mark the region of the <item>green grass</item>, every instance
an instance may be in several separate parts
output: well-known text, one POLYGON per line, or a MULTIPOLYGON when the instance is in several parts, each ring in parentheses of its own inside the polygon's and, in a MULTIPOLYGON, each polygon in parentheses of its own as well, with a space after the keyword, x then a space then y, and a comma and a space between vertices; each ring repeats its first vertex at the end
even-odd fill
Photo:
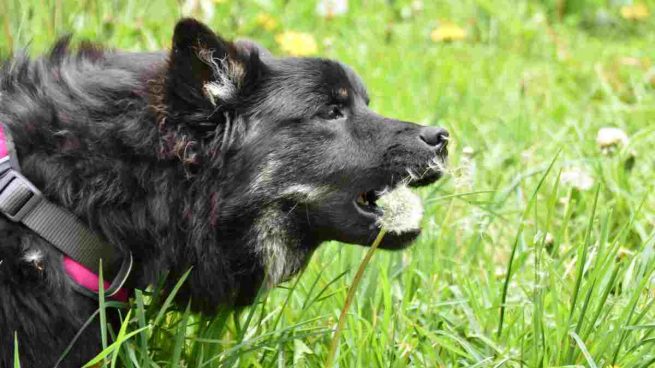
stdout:
MULTIPOLYGON (((451 131, 451 175, 423 192, 427 204, 424 233, 412 248, 400 253, 377 252, 363 278, 341 334, 336 363, 342 367, 466 366, 485 367, 617 366, 644 367, 655 364, 655 199, 653 193, 655 182, 655 14, 640 22, 622 19, 618 1, 551 0, 547 1, 473 0, 423 1, 423 9, 411 10, 411 1, 351 0, 349 14, 330 20, 315 17, 313 1, 288 0, 234 1, 217 1, 211 26, 227 37, 247 36, 280 53, 274 35, 285 30, 309 32, 317 39, 321 56, 339 59, 353 66, 369 85, 373 108, 384 114, 407 120, 445 126, 451 131), (603 126, 621 127, 630 137, 630 144, 607 157, 595 144, 596 131, 603 126), (442 21, 452 21, 467 29, 467 38, 459 43, 434 43, 429 34, 442 21), (591 189, 579 190, 562 180, 571 169, 584 169, 595 180, 591 189), (269 14, 279 23, 273 31, 263 30, 256 20, 259 13, 269 14)), ((215 316, 196 316, 180 305, 176 311, 154 291, 138 292, 120 332, 107 329, 109 350, 97 361, 124 367, 240 367, 323 366, 333 330, 364 248, 334 243, 323 245, 302 276, 259 296, 256 304, 239 312, 221 311, 215 316)), ((167 48, 175 19, 182 15, 176 1, 0 0, 0 56, 28 46, 34 55, 43 51, 61 34, 74 31, 77 40, 88 38, 131 51, 167 48)), ((654 13, 655 1, 645 2, 654 13)))

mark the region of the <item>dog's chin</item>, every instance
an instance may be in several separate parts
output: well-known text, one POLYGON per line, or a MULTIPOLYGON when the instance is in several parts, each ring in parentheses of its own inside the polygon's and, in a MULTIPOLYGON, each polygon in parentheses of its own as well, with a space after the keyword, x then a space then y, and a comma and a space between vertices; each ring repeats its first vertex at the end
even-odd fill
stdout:
MULTIPOLYGON (((400 250, 410 247, 417 238, 421 234, 421 229, 417 229, 398 234, 394 233, 386 233, 383 238, 379 246, 379 248, 387 250, 400 250)), ((372 244, 365 244, 365 246, 369 246, 372 244)))

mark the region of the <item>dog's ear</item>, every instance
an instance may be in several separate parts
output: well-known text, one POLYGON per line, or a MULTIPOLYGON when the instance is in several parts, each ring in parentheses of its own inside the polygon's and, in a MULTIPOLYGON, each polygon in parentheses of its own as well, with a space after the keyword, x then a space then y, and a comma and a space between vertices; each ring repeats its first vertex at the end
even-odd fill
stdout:
POLYGON ((166 99, 172 110, 178 112, 198 112, 205 109, 212 110, 220 106, 224 107, 234 105, 240 98, 247 95, 261 75, 263 65, 259 58, 257 50, 249 49, 240 49, 233 43, 225 40, 216 34, 205 25, 193 19, 186 18, 178 22, 174 31, 172 46, 166 78, 166 99))
POLYGON ((266 48, 260 44, 250 39, 246 38, 241 38, 234 42, 235 46, 241 51, 245 53, 251 53, 255 52, 260 56, 264 58, 269 58, 273 57, 271 52, 266 48))

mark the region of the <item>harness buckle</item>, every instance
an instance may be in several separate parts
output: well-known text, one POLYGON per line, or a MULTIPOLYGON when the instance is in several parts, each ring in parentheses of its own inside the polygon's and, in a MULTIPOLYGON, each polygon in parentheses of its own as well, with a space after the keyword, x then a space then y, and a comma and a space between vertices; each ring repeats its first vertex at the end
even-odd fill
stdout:
MULTIPOLYGON (((19 222, 35 208, 40 203, 43 198, 42 193, 25 177, 14 169, 11 168, 0 173, 0 203, 0 212, 12 221, 19 222)), ((2 162, 0 162, 0 167, 2 166, 2 162)))
POLYGON ((9 171, 12 167, 10 156, 4 156, 0 158, 0 178, 8 169, 9 171))

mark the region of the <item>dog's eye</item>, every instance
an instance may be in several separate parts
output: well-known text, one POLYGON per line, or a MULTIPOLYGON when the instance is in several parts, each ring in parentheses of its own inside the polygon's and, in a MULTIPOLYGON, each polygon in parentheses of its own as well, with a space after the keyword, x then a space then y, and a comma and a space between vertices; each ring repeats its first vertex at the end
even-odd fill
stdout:
POLYGON ((333 105, 332 105, 320 113, 319 112, 319 117, 326 120, 334 120, 342 118, 344 116, 343 112, 339 106, 333 105))

